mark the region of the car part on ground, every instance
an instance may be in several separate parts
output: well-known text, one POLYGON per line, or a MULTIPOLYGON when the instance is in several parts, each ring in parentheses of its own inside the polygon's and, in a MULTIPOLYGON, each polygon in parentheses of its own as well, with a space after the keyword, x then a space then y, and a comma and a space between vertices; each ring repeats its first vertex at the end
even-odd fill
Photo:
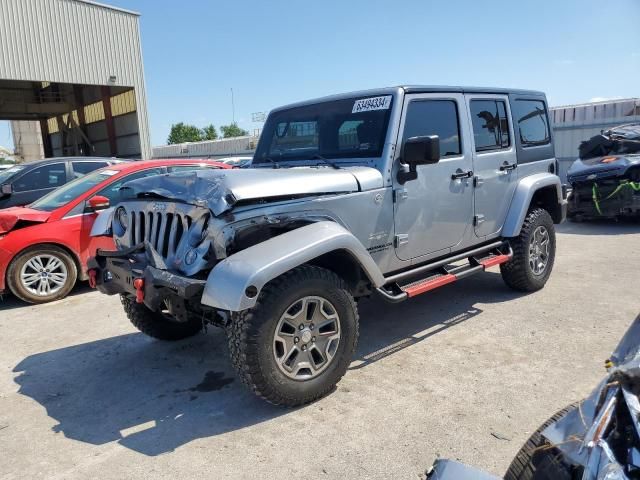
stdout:
POLYGON ((580 145, 580 158, 573 163, 568 172, 567 179, 572 188, 569 198, 568 216, 575 219, 590 218, 614 218, 630 216, 636 217, 640 216, 640 124, 631 124, 613 128, 591 138, 580 145))
MULTIPOLYGON (((585 400, 559 411, 536 431, 517 454, 504 476, 505 480, 571 480, 579 478, 586 480, 630 480, 638 478, 640 470, 640 316, 638 316, 623 337, 613 354, 606 362, 607 375, 585 400)), ((442 480, 459 480, 483 478, 484 473, 465 466, 463 475, 457 475, 453 472, 437 472, 437 461, 428 478, 442 480)))
POLYGON ((517 290, 534 291, 544 287, 552 270, 555 253, 554 223, 563 221, 566 205, 556 168, 545 97, 538 92, 464 88, 400 87, 330 97, 276 109, 269 116, 250 169, 198 172, 190 177, 169 175, 137 180, 127 184, 128 198, 114 210, 102 213, 91 235, 111 235, 118 250, 100 251, 88 266, 92 283, 104 293, 124 295, 127 310, 148 309, 148 322, 134 322, 153 336, 177 340, 181 335, 159 335, 155 326, 169 326, 167 315, 179 323, 191 318, 227 328, 231 357, 240 377, 254 392, 272 403, 294 406, 313 401, 330 391, 346 371, 357 341, 358 315, 354 299, 377 293, 390 302, 399 302, 500 265, 506 283, 517 290), (459 121, 458 115, 473 117, 473 122, 459 121))

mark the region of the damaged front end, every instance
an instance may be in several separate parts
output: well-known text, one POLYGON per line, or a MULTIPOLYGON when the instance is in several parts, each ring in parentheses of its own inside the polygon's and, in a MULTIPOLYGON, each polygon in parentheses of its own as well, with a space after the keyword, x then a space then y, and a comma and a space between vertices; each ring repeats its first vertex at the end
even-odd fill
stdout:
MULTIPOLYGON (((179 320, 189 314, 203 314, 200 299, 206 280, 206 274, 217 261, 212 254, 212 240, 207 229, 212 212, 207 208, 183 203, 144 201, 128 201, 118 206, 109 214, 112 235, 118 250, 113 252, 100 250, 89 262, 89 276, 91 285, 107 295, 125 294, 135 298, 138 303, 143 303, 153 311, 166 309, 179 320)), ((93 231, 93 235, 106 233, 93 231)))
MULTIPOLYGON (((608 374, 588 398, 556 417, 540 430, 540 441, 535 441, 536 433, 528 442, 518 455, 505 475, 506 479, 517 479, 521 476, 513 471, 527 472, 526 478, 534 480, 627 480, 640 479, 640 315, 635 320, 606 364, 608 374)), ((428 478, 442 480, 486 478, 482 472, 437 461, 429 471, 428 478)))
POLYGON ((572 189, 571 194, 568 199, 568 217, 573 218, 613 218, 629 216, 640 216, 640 125, 626 125, 614 128, 583 142, 580 147, 580 158, 574 162, 567 174, 567 179, 572 189))

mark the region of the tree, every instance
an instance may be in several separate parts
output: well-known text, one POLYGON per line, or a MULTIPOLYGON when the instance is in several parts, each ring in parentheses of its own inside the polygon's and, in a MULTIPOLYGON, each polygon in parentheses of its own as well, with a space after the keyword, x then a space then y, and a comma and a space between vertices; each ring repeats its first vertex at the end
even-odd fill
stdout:
POLYGON ((234 137, 245 136, 249 134, 249 132, 239 127, 236 122, 230 124, 225 126, 220 126, 220 129, 224 138, 229 138, 234 137))
POLYGON ((218 138, 218 134, 216 129, 213 124, 209 124, 211 125, 205 126, 202 130, 202 139, 205 140, 214 140, 218 138))
POLYGON ((174 144, 188 142, 196 142, 202 140, 202 131, 195 126, 182 123, 184 122, 180 122, 172 125, 170 133, 167 140, 167 144, 174 144))

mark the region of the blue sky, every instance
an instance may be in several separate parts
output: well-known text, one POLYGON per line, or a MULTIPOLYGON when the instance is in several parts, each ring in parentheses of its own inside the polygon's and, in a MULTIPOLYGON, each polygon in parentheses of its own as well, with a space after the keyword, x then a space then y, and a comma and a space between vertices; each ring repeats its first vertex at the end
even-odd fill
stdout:
MULTIPOLYGON (((438 84, 500 86, 545 90, 551 105, 585 102, 595 98, 640 97, 640 0, 615 0, 608 2, 589 0, 488 1, 364 0, 305 2, 294 1, 102 0, 106 3, 141 12, 141 30, 153 145, 164 144, 171 124, 182 121, 198 125, 230 123, 232 117, 230 89, 234 88, 236 121, 245 128, 252 131, 251 112, 266 111, 281 104, 343 91, 401 84, 438 84)), ((0 127, 0 146, 9 144, 6 126, 0 127)))

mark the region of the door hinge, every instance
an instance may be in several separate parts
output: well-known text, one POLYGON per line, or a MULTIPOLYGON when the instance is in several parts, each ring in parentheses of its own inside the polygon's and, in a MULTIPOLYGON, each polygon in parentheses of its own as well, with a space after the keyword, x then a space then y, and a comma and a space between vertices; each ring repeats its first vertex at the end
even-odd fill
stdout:
POLYGON ((479 225, 485 221, 485 216, 480 214, 474 216, 474 226, 475 226, 479 225))
POLYGON ((395 237, 395 246, 396 248, 404 245, 408 243, 409 241, 409 235, 407 234, 397 234, 395 237))
POLYGON ((409 196, 408 191, 405 189, 397 189, 395 190, 394 191, 394 202, 397 203, 403 200, 406 200, 409 196))
POLYGON ((473 180, 473 185, 474 187, 478 187, 482 185, 484 182, 484 181, 481 177, 477 176, 475 176, 473 180))

